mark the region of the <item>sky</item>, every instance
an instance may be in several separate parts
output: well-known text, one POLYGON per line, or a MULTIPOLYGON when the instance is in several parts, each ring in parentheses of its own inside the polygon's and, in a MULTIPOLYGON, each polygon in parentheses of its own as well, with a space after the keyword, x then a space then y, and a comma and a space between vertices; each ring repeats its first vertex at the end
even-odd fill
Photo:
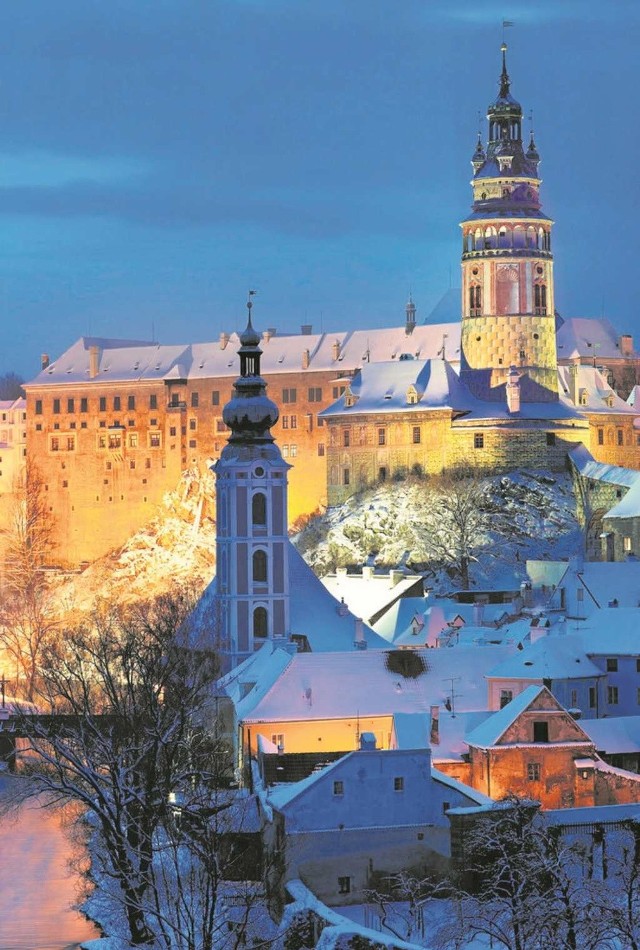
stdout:
POLYGON ((486 139, 486 109, 497 93, 504 18, 515 23, 505 31, 513 93, 533 120, 541 162, 543 208, 554 220, 556 304, 562 316, 607 316, 620 331, 640 335, 636 288, 637 228, 632 214, 639 205, 637 78, 640 14, 638 0, 341 0, 109 0, 19 0, 0 12, 0 372, 16 371, 28 380, 38 373, 41 352, 56 357, 81 335, 157 340, 165 344, 211 340, 244 324, 246 292, 255 288, 255 324, 293 333, 304 323, 325 331, 401 324, 410 291, 422 323, 447 288, 460 286, 460 223, 471 206, 470 165, 480 118, 486 139))

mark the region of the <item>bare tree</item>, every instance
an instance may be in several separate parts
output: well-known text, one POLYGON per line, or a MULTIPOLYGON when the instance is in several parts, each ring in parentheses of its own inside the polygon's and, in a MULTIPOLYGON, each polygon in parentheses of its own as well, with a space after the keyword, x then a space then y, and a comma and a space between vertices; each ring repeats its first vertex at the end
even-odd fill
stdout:
MULTIPOLYGON (((217 804, 213 790, 220 784, 224 763, 218 738, 206 726, 215 716, 209 707, 210 687, 218 670, 215 655, 191 653, 182 648, 175 639, 193 605, 181 595, 168 596, 124 610, 102 607, 89 623, 43 645, 36 700, 52 712, 51 719, 22 715, 21 727, 29 737, 33 756, 28 764, 36 790, 47 792, 52 803, 78 802, 91 818, 99 843, 93 850, 98 885, 120 900, 132 945, 151 943, 162 937, 162 927, 157 927, 161 898, 154 890, 159 845, 168 828, 174 827, 174 800, 186 814, 207 807, 209 816, 229 807, 228 800, 217 804)), ((185 946, 175 941, 165 946, 185 946)))
POLYGON ((489 487, 478 473, 471 469, 462 469, 444 474, 432 487, 432 512, 435 529, 429 539, 431 549, 444 566, 459 577, 463 589, 468 589, 470 582, 470 568, 490 531, 500 530, 504 517, 500 509, 492 500, 489 487))
POLYGON ((40 470, 32 460, 28 460, 22 479, 15 487, 14 496, 7 520, 0 532, 4 556, 2 575, 2 600, 0 604, 0 645, 12 659, 16 670, 16 692, 22 690, 29 701, 33 700, 40 657, 45 645, 55 633, 57 623, 51 607, 51 593, 47 577, 43 569, 50 552, 56 524, 49 509, 44 481, 40 470))

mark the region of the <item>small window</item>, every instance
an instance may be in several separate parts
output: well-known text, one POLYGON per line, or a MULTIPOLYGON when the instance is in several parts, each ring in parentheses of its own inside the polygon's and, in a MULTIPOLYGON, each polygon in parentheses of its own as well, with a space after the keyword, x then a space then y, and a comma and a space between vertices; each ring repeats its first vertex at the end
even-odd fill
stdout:
POLYGON ((294 386, 293 388, 284 388, 282 391, 282 399, 283 403, 293 404, 297 402, 297 390, 294 386))
POLYGON ((220 403, 220 393, 221 392, 213 390, 212 393, 211 404, 214 406, 218 406, 220 403))
POLYGON ((606 661, 606 672, 618 672, 618 659, 609 657, 606 661))
POLYGON ((617 442, 618 446, 622 446, 624 443, 624 433, 622 429, 617 429, 617 442))
POLYGON ((267 557, 266 552, 262 550, 258 550, 253 555, 253 580, 257 583, 267 583, 267 557))
POLYGON ((544 721, 534 721, 533 726, 533 740, 535 743, 542 742, 549 742, 548 722, 544 721))
POLYGON ((578 694, 577 690, 573 689, 571 691, 571 708, 573 708, 577 707, 578 699, 578 694))
POLYGON ((60 399, 58 398, 54 398, 53 403, 53 413, 55 414, 59 414, 60 412, 60 399))
POLYGON ((35 402, 35 414, 37 415, 41 415, 43 411, 43 404, 41 399, 36 399, 35 402))
POLYGON ((290 457, 297 457, 297 445, 295 444, 291 444, 290 447, 290 457))
POLYGON ((74 398, 68 398, 67 401, 67 413, 72 414, 75 412, 75 402, 74 398))
POLYGON ((121 397, 119 396, 114 396, 113 399, 113 410, 116 411, 120 411, 121 409, 121 397))
POLYGON ((193 391, 191 394, 191 407, 196 409, 199 405, 199 395, 198 391, 193 391))
POLYGON ((625 553, 631 553, 632 549, 632 538, 629 536, 623 536, 623 549, 625 553))
POLYGON ((149 409, 154 410, 156 410, 158 406, 157 398, 157 394, 151 394, 149 398, 149 409))
POLYGON ((640 705, 640 688, 637 688, 637 704, 640 705))
POLYGON ((351 877, 347 876, 338 876, 338 890, 339 894, 347 894, 351 893, 351 877))
POLYGON ((378 428, 378 446, 382 446, 386 445, 386 428, 378 428))
POLYGON ((105 412, 107 407, 106 404, 106 397, 103 396, 99 398, 99 411, 101 412, 105 412))
POLYGON ((602 428, 598 428, 597 431, 597 437, 598 445, 604 445, 604 429, 602 428))
POLYGON ((130 412, 135 410, 135 395, 130 394, 127 398, 127 408, 130 412))
POLYGON ((412 432, 412 438, 413 444, 420 444, 421 440, 421 430, 419 426, 414 426, 412 432))
POLYGON ((395 776, 394 779, 394 791, 404 791, 404 776, 395 776))
POLYGON ((607 701, 609 705, 618 705, 619 699, 619 692, 617 686, 608 686, 607 691, 607 701))
POLYGON ((546 432, 546 442, 547 446, 556 446, 556 434, 552 432, 546 432))
POLYGON ((323 457, 325 456, 325 446, 323 443, 319 443, 317 448, 317 452, 318 456, 323 457))
POLYGON ((277 747, 279 753, 284 752, 284 734, 272 734, 271 739, 272 743, 277 747))
POLYGON ((597 692, 596 687, 589 687, 589 707, 592 709, 596 708, 597 702, 597 692))
POLYGON ((268 615, 265 607, 259 606, 254 610, 253 617, 253 636, 257 639, 266 639, 268 635, 268 615))
POLYGON ((345 447, 349 447, 350 445, 350 430, 346 429, 344 429, 342 434, 343 436, 343 446, 345 447))
POLYGON ((474 433, 474 449, 480 449, 484 448, 484 433, 474 433))
POLYGON ((350 483, 350 471, 347 467, 343 471, 343 485, 348 486, 350 483))
POLYGON ((500 694, 500 709, 504 708, 513 698, 513 691, 509 689, 501 689, 500 694))
POLYGON ((88 411, 88 398, 83 396, 80 400, 80 412, 83 413, 87 413, 88 411))
POLYGON ((264 493, 259 492, 254 494, 252 500, 252 523, 255 525, 262 526, 266 525, 266 497, 264 493))
POLYGON ((532 782, 536 782, 540 781, 541 773, 541 767, 540 763, 535 762, 531 762, 527 764, 527 777, 528 781, 532 782))
POLYGON ((333 781, 333 796, 340 796, 344 794, 344 782, 340 780, 333 781))
POLYGON ((322 402, 322 389, 318 387, 310 387, 308 390, 308 402, 322 402))
POLYGON ((194 432, 197 428, 197 419, 193 418, 189 420, 189 430, 194 432))
POLYGON ((159 448, 161 445, 161 434, 157 432, 150 432, 149 435, 149 446, 155 448, 159 448))

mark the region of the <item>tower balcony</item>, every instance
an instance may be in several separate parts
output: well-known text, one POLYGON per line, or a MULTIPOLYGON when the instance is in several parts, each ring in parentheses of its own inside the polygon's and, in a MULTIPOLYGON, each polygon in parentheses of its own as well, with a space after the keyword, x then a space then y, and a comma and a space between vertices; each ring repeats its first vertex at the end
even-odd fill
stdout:
POLYGON ((478 259, 484 259, 500 257, 507 258, 535 258, 547 260, 552 260, 553 258, 551 251, 533 247, 519 247, 505 246, 507 247, 486 248, 478 250, 469 251, 465 250, 462 254, 462 262, 478 259))

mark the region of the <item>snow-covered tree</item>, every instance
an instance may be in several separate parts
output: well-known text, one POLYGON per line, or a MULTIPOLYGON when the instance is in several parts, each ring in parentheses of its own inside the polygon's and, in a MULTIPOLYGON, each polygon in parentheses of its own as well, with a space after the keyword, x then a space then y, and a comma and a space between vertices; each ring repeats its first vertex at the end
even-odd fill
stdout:
MULTIPOLYGON (((210 823, 231 804, 218 790, 228 777, 222 739, 215 734, 215 710, 210 707, 211 685, 217 673, 216 656, 204 653, 193 654, 181 647, 176 636, 193 606, 190 598, 176 593, 124 610, 110 605, 97 610, 91 622, 46 644, 42 653, 37 701, 55 715, 50 720, 23 715, 22 724, 35 754, 30 765, 35 790, 47 792, 50 801, 80 803, 93 830, 93 871, 99 886, 122 907, 131 945, 158 944, 168 947, 207 947, 206 940, 191 942, 166 922, 171 916, 164 903, 168 898, 184 899, 184 888, 162 886, 162 858, 178 856, 186 875, 191 857, 206 879, 208 872, 201 837, 193 834, 194 821, 205 815, 210 823), (183 833, 175 819, 177 809, 187 819, 183 833)), ((213 846, 210 857, 219 872, 214 884, 221 878, 219 850, 213 846)))

